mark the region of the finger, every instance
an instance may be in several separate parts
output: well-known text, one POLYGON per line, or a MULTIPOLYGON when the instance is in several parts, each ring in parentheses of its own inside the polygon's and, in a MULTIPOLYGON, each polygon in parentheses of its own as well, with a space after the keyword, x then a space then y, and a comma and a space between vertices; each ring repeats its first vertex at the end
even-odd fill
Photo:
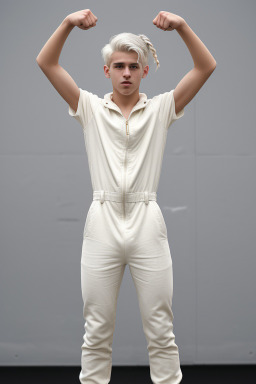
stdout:
POLYGON ((89 13, 88 18, 89 25, 91 28, 94 23, 94 20, 92 19, 92 15, 90 14, 89 13))
POLYGON ((162 30, 166 30, 167 29, 169 24, 168 19, 167 17, 162 15, 161 18, 161 28, 162 30))
POLYGON ((162 16, 158 15, 157 20, 157 27, 160 28, 160 19, 161 21, 160 17, 162 16))
POLYGON ((92 27, 96 25, 95 22, 95 17, 91 11, 88 16, 90 21, 90 26, 92 27))
POLYGON ((92 13, 90 16, 90 17, 92 25, 92 27, 96 26, 96 21, 94 16, 93 15, 92 13))
POLYGON ((87 29, 91 26, 90 25, 89 20, 87 15, 84 19, 83 24, 86 30, 87 29))
POLYGON ((165 31, 168 27, 169 29, 170 23, 170 22, 167 17, 166 17, 163 23, 163 28, 165 31))
POLYGON ((79 28, 85 29, 84 28, 84 20, 81 20, 79 23, 79 28))
POLYGON ((159 18, 159 28, 162 29, 163 29, 163 17, 160 13, 159 18))
POLYGON ((95 20, 96 21, 99 19, 95 16, 97 15, 95 15, 91 12, 93 17, 95 20))

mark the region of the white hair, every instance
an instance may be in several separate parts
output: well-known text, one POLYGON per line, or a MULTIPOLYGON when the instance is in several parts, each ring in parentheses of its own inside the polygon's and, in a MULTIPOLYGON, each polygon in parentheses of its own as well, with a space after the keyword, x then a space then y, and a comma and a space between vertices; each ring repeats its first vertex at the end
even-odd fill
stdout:
POLYGON ((102 56, 105 64, 110 68, 111 61, 111 57, 114 52, 124 52, 133 51, 137 52, 138 56, 138 60, 137 62, 141 64, 143 69, 148 64, 149 54, 150 51, 154 59, 157 64, 156 71, 160 66, 159 62, 157 58, 156 51, 148 37, 144 35, 138 35, 131 33, 124 32, 117 35, 112 36, 109 41, 109 43, 104 46, 101 51, 102 56))

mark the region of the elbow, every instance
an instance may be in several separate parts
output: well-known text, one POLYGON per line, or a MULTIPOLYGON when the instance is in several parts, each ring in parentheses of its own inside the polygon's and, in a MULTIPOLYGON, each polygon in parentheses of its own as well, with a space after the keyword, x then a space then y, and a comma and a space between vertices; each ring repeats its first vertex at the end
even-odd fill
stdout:
POLYGON ((212 71, 214 71, 217 65, 217 62, 215 61, 212 67, 212 71))
POLYGON ((42 57, 40 60, 39 54, 36 58, 36 61, 40 67, 43 65, 42 57))
POLYGON ((196 68, 203 73, 207 75, 210 75, 215 69, 217 65, 217 62, 216 61, 210 65, 208 65, 205 67, 201 68, 195 67, 196 68))
POLYGON ((217 63, 215 59, 213 58, 212 57, 211 64, 210 62, 208 70, 210 73, 214 71, 217 65, 217 63))
POLYGON ((38 57, 36 59, 37 64, 40 66, 40 61, 38 57))
POLYGON ((217 64, 215 61, 215 65, 214 63, 211 67, 210 66, 207 72, 208 74, 212 74, 216 68, 217 64))

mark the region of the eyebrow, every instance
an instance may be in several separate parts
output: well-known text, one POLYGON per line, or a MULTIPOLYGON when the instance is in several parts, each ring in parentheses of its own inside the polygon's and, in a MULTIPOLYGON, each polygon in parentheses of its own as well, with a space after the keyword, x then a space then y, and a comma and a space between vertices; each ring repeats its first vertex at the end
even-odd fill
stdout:
MULTIPOLYGON (((122 62, 115 62, 117 63, 113 63, 113 65, 120 64, 126 64, 122 62)), ((138 65, 138 63, 130 63, 130 65, 138 65)))

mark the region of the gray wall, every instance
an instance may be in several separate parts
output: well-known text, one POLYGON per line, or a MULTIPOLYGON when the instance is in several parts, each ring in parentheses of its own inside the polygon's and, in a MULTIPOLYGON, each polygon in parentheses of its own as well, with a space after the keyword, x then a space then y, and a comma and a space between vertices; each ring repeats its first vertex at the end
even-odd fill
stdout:
MULTIPOLYGON (((140 92, 145 92, 149 98, 174 88, 185 74, 193 67, 193 61, 185 44, 176 31, 164 32, 153 25, 152 21, 162 9, 182 16, 211 52, 217 62, 217 68, 193 100, 185 108, 185 116, 172 125, 168 135, 158 193, 158 200, 167 225, 174 272, 174 294, 173 298, 174 330, 182 364, 235 364, 256 362, 256 334, 255 330, 256 310, 255 288, 256 248, 256 184, 255 175, 256 161, 255 92, 255 19, 256 3, 252 1, 140 1, 1 1, 1 128, 0 153, 1 201, 0 338, 0 365, 79 365, 84 327, 80 281, 80 263, 83 227, 92 196, 92 190, 82 128, 68 113, 68 105, 58 94, 36 63, 36 55, 67 14, 89 7, 98 18, 97 27, 86 31, 75 28, 68 37, 60 58, 60 63, 70 74, 80 87, 103 97, 105 93, 112 91, 111 80, 105 78, 100 51, 112 35, 123 32, 144 33, 150 38, 156 48, 161 67, 156 73, 154 62, 147 78, 142 80, 140 92)), ((119 294, 116 325, 113 346, 113 365, 148 364, 148 357, 135 289, 127 266, 119 294)))

